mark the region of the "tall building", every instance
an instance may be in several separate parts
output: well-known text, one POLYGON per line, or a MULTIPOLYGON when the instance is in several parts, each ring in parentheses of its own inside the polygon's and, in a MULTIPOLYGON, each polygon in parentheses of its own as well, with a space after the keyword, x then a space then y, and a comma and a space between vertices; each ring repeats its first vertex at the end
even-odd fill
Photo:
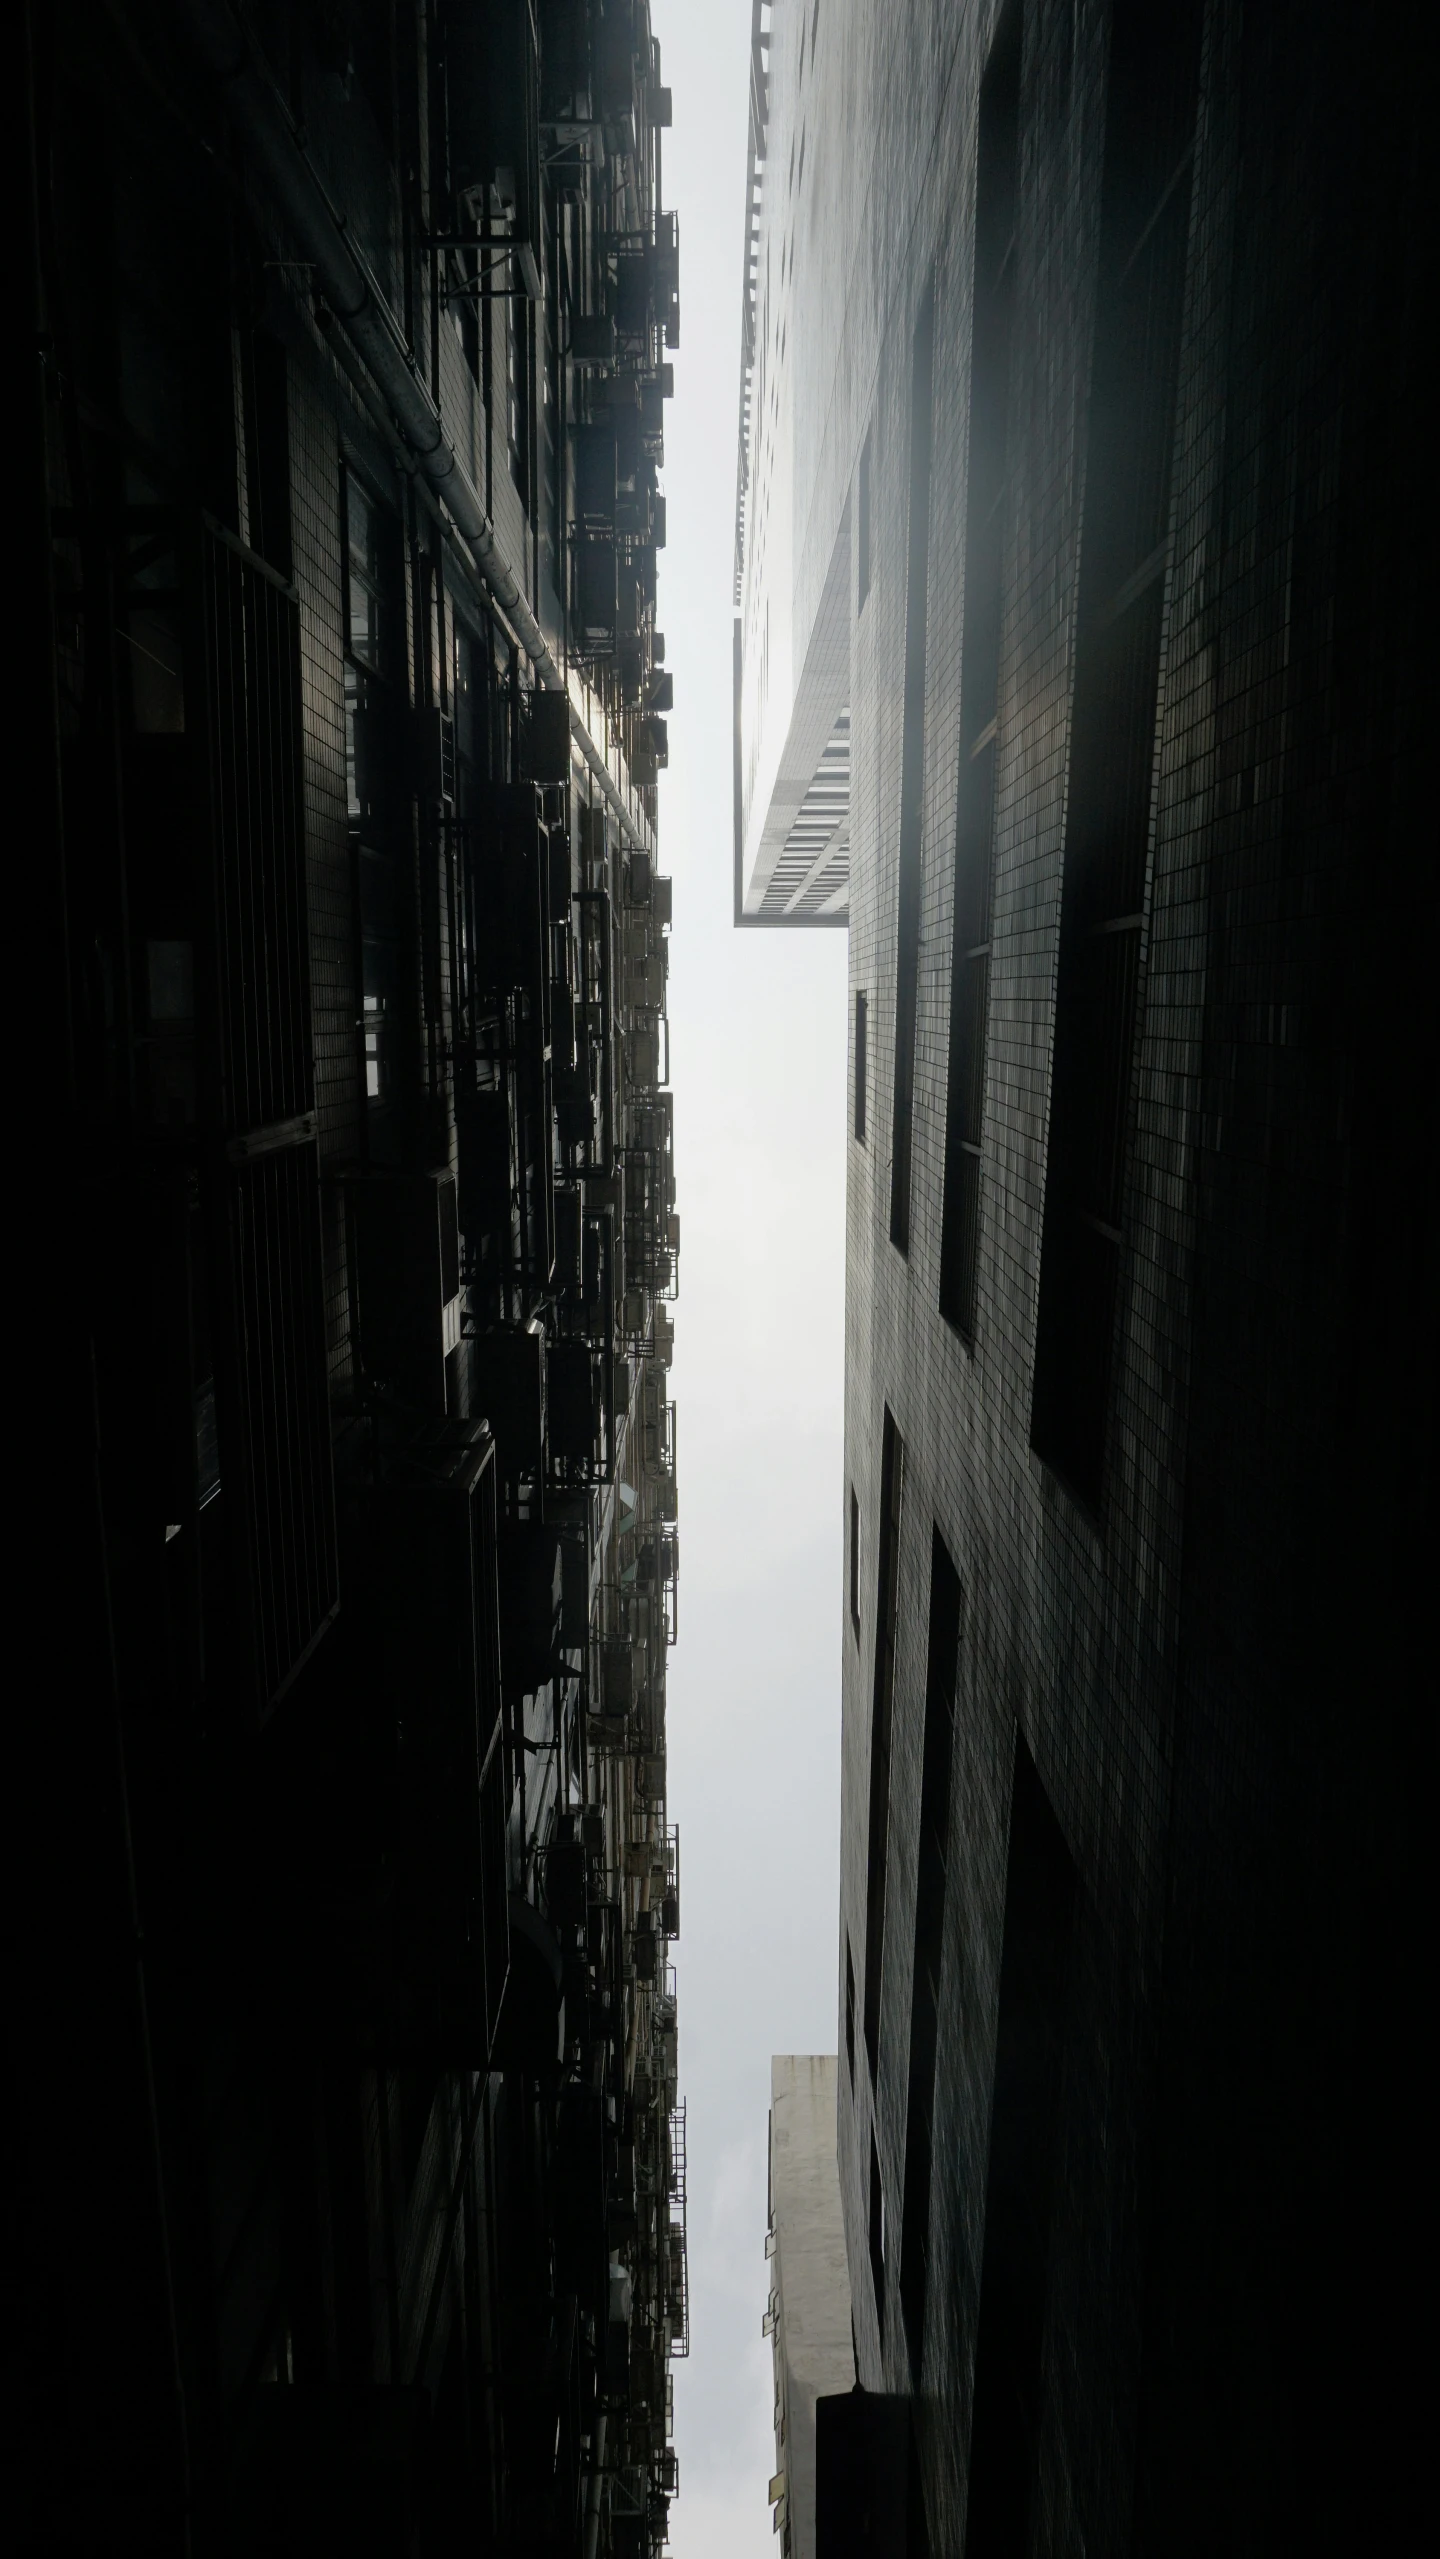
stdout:
POLYGON ((772 2058, 768 2150, 768 2223, 765 2245, 771 2278, 763 2326, 771 2340, 775 2390, 775 2471, 768 2486, 783 2559, 815 2559, 817 2548, 816 2475, 816 2401, 853 2390, 855 2375, 851 2303, 837 2165, 837 2067, 835 2055, 777 2055, 772 2058))
POLYGON ((1422 1625, 1432 1390, 1433 1079, 1422 1051, 1432 896, 1417 763, 1425 667, 1418 566, 1421 214, 1415 15, 1237 0, 914 0, 760 0, 754 11, 736 576, 736 913, 747 924, 848 920, 850 996, 838 2156, 863 2394, 914 2409, 887 2511, 936 2554, 1398 2548, 1418 2508, 1419 2408, 1403 2283, 1420 2216, 1419 1934, 1429 1794, 1422 1625))
POLYGON ((51 1404, 17 1524, 46 1628, 12 1763, 11 2298, 24 2352, 26 2546, 58 2551, 646 2554, 662 2547, 673 2489, 672 2359, 688 2349, 683 2108, 677 2089, 678 1836, 666 1813, 666 1659, 677 1630, 676 1426, 667 1388, 679 1251, 666 1010, 670 892, 656 841, 670 689, 656 609, 665 410, 679 330, 677 222, 661 187, 669 99, 645 0, 125 0, 101 10, 63 3, 18 21, 27 336, 14 767, 29 765, 23 867, 38 917, 15 978, 34 981, 46 1064, 25 1325, 51 1404))

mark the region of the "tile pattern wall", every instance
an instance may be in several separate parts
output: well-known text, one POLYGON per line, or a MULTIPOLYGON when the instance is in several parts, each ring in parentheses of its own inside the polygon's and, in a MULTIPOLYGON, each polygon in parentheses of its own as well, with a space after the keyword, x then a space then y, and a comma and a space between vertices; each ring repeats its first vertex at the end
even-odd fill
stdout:
MULTIPOLYGON (((994 8, 844 12, 833 55, 822 24, 811 78, 834 81, 831 114, 870 45, 871 242, 856 256, 843 319, 851 468, 872 418, 872 586, 852 633, 852 984, 870 1005, 868 1142, 850 1144, 845 1477, 862 1511, 862 1635, 845 1625, 840 1969, 863 1942, 875 1566, 884 1404, 906 1443, 886 1934, 878 2087, 857 2045, 854 2097, 841 2072, 841 2167, 861 2372, 867 2387, 916 2389, 932 2549, 961 2548, 1015 1718, 1024 1730, 1080 1874, 1030 2546, 1040 2551, 1271 2547, 1277 2500, 1313 2522, 1316 2546, 1343 2548, 1345 2463, 1317 2450, 1357 2387, 1320 2352, 1317 2216, 1330 2226, 1372 2145, 1335 2095, 1358 2049, 1391 2087, 1404 2060, 1364 2025, 1365 1986, 1417 1893, 1406 1697, 1386 1694, 1414 1654, 1419 1459, 1411 1378, 1423 1324, 1413 1151, 1423 1135, 1419 984, 1397 1007, 1381 956, 1418 929, 1417 839, 1405 835, 1419 650, 1414 544, 1406 541, 1404 443, 1418 394, 1419 307, 1404 46, 1375 43, 1357 14, 1213 3, 1206 14, 1125 1246, 1102 1515, 1092 1519, 1039 1464, 1028 1444, 1102 148, 1108 11, 1028 0, 1022 78, 1019 325, 1013 375, 981 1272, 974 1354, 937 1313, 960 644, 976 95, 994 8), (925 2371, 909 2372, 897 2286, 931 1520, 965 1582, 925 2371), (912 1238, 907 1261, 888 1242, 910 326, 932 255, 938 279, 922 908, 912 1238), (867 2245, 873 2122, 892 2236, 879 2311, 867 2245), (1391 1614, 1381 1629, 1346 1551, 1365 1557, 1391 1614), (1361 1374, 1344 1372, 1358 1310, 1369 1310, 1361 1374), (1352 1854, 1373 1898, 1367 1908, 1337 1881, 1352 1854)), ((1331 2316, 1362 2301, 1360 2259, 1337 2244, 1331 2316)))

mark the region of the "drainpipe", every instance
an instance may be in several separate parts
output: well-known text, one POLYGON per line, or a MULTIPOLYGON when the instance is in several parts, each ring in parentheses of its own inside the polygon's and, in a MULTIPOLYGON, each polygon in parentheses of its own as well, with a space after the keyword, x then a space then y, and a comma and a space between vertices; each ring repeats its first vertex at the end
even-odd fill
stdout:
POLYGON ((436 406, 382 294, 307 153, 291 115, 265 67, 247 43, 226 0, 182 0, 182 12, 194 49, 221 89, 229 114, 246 142, 251 159, 312 271, 315 285, 347 332, 387 401, 406 444, 431 488, 441 496, 528 655, 544 689, 565 691, 565 679, 499 545, 474 487, 447 435, 436 406))

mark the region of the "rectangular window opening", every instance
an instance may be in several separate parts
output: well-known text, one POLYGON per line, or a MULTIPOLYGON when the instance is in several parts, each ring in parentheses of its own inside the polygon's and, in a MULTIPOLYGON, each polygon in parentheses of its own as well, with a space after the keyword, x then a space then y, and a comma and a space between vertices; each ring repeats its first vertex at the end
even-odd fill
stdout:
POLYGON ((871 434, 867 432, 860 456, 857 479, 857 618, 867 602, 871 579, 871 434))
POLYGON ((954 1726, 961 1611, 961 1582, 937 1528, 933 1535, 918 1851, 900 2278, 901 2301, 914 2384, 919 2387, 927 2304, 934 2091, 947 1878, 954 1726))
POLYGON ((885 2210, 884 2189, 876 2137, 872 2126, 870 2146, 868 2237, 871 2269, 878 2317, 882 2333, 884 2328, 885 2259, 885 2210))
POLYGON ((860 1519, 858 1497, 852 1484, 849 1497, 849 1602, 852 1627, 857 1640, 861 1630, 860 1595, 860 1519))
POLYGON ((1022 0, 1010 0, 992 46, 979 97, 961 698, 950 985, 950 1014, 939 1311, 967 1342, 973 1342, 977 1283, 994 847, 998 678, 1003 602, 1007 416, 1015 297, 1022 0))
POLYGON ((928 558, 933 417, 934 276, 921 297, 912 346, 907 588, 897 906, 897 963, 890 1239, 904 1255, 909 1252, 912 1132, 921 903, 928 558))
POLYGON ((1124 1174, 1140 995, 1140 940, 1149 858, 1169 501, 1190 202, 1189 166, 1198 88, 1200 0, 1157 14, 1138 0, 1119 0, 1112 28, 1101 217, 1100 274, 1090 408, 1044 1216, 1031 1432, 1035 1450, 1090 1508, 1100 1504, 1122 1242, 1124 1174))
POLYGON ((1043 2331, 1050 2263, 1051 2192, 1060 2107, 1062 2054, 1076 1879, 1070 1854, 1023 1737, 1016 1731, 969 2466, 967 2559, 1020 2559, 1029 2545, 1029 2510, 1038 2428, 1043 2331))
POLYGON ((864 2001, 864 2034, 872 2081, 877 2076, 885 1923, 891 1729, 898 1604, 899 1538, 903 1475, 903 1442, 887 1406, 884 1423, 869 1803, 864 2001))
POLYGON ((855 1001, 854 1129, 855 1140, 862 1145, 866 1142, 868 1043, 868 998, 865 992, 857 991, 855 1001))

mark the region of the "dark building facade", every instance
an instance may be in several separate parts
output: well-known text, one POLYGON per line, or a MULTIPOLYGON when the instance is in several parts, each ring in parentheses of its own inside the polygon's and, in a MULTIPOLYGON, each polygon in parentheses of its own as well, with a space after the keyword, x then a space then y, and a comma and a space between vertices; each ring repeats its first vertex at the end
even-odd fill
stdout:
POLYGON ((1429 653, 1419 574, 1422 213, 1415 15, 1231 1, 872 6, 756 6, 736 606, 736 915, 761 924, 849 919, 850 1003, 839 2154, 863 2405, 820 2426, 820 2546, 1009 2553, 1333 2552, 1402 2546, 1417 2520, 1422 2429, 1407 2273, 1423 2215, 1421 1967, 1431 1780, 1424 1635, 1433 1372, 1433 1096, 1424 1047, 1434 870, 1418 765, 1429 653), (856 2538, 863 2426, 891 2477, 875 2539, 856 2538), (846 2463, 844 2497, 826 2491, 827 2442, 846 2463))
POLYGON ((48 1625, 14 1791, 12 2298, 27 2380, 18 2549, 648 2554, 663 2545, 675 2479, 670 2363, 688 2347, 683 2110, 677 2088, 678 1837, 666 1814, 665 1663, 677 1629, 676 1425, 667 1390, 679 1250, 666 1010, 670 894, 655 841, 670 692, 656 610, 664 420, 679 332, 677 223, 661 192, 668 101, 645 0, 330 0, 293 7, 144 1, 28 11, 19 22, 24 269, 35 358, 24 402, 22 701, 34 998, 62 1089, 40 1148, 65 1375, 20 1534, 48 1625))

